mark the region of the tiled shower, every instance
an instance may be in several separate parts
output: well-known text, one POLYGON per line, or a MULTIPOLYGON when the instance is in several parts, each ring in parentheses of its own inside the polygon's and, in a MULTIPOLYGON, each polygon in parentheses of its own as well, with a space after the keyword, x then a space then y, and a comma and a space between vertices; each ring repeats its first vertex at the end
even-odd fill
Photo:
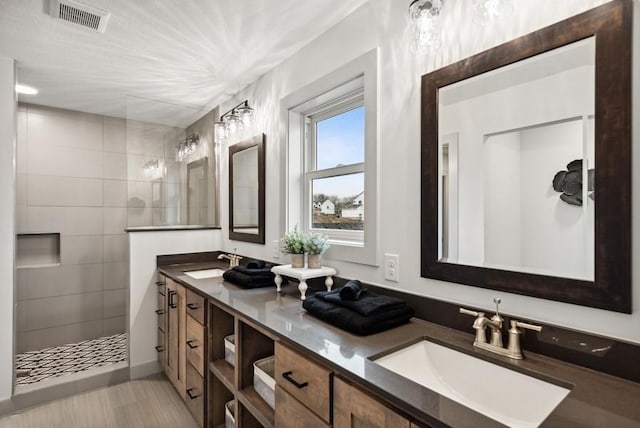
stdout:
POLYGON ((126 295, 128 284, 128 245, 125 230, 127 226, 127 183, 126 120, 21 104, 18 115, 17 200, 18 253, 17 258, 18 324, 16 345, 19 353, 125 332, 126 295), (28 238, 33 234, 55 234, 59 241, 44 248, 28 248, 28 238), (53 254, 46 256, 47 250, 53 254))
POLYGON ((18 314, 16 348, 18 354, 27 355, 32 359, 30 366, 17 365, 18 372, 24 375, 34 368, 33 360, 42 361, 55 353, 37 353, 64 345, 104 337, 118 337, 126 332, 126 301, 128 282, 127 201, 128 184, 127 179, 126 120, 31 105, 21 105, 18 114, 17 197, 17 278, 18 314))
MULTIPOLYGON (((161 125, 21 103, 18 113, 17 182, 16 202, 17 242, 17 299, 16 364, 17 384, 29 384, 68 373, 126 360, 126 349, 128 278, 128 239, 126 227, 185 224, 192 218, 187 211, 187 194, 194 192, 186 178, 192 161, 176 162, 175 145, 188 133, 199 133, 202 145, 196 160, 206 159, 207 182, 212 182, 216 171, 212 138, 213 111, 189 127, 161 125)), ((210 187, 198 190, 208 197, 203 203, 206 218, 197 219, 202 224, 211 224, 216 220, 205 207, 215 205, 215 194, 210 187)))

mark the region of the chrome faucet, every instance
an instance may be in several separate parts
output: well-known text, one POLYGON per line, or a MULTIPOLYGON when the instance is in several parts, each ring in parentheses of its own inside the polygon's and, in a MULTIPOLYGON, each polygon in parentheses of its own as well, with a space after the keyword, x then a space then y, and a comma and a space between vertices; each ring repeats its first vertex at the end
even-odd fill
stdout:
POLYGON ((490 319, 486 318, 485 313, 473 311, 463 308, 458 309, 461 313, 477 317, 472 325, 475 330, 475 339, 473 345, 478 348, 492 352, 514 359, 522 359, 523 355, 520 345, 520 335, 523 333, 517 328, 520 327, 540 332, 542 327, 514 320, 510 320, 509 337, 507 348, 503 348, 502 337, 502 326, 504 321, 499 312, 499 305, 502 299, 496 298, 493 300, 496 305, 496 314, 490 319), (486 329, 488 326, 491 331, 491 336, 490 343, 487 343, 486 336, 486 329))
POLYGON ((239 265, 239 260, 243 258, 243 257, 237 255, 237 248, 234 248, 234 253, 232 254, 221 254, 218 256, 218 260, 226 259, 229 260, 230 265, 230 269, 239 265))

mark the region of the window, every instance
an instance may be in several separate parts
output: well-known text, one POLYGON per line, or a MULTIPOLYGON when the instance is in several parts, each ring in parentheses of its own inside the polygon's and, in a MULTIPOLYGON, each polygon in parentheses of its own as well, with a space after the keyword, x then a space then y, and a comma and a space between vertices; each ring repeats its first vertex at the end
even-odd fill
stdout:
POLYGON ((357 203, 364 197, 365 173, 365 105, 361 89, 343 99, 305 115, 305 162, 306 166, 304 174, 305 186, 304 203, 305 229, 321 232, 337 240, 363 242, 364 220, 364 205, 357 203))
POLYGON ((325 258, 377 265, 377 198, 376 191, 377 163, 377 104, 377 52, 374 50, 318 81, 282 100, 287 132, 287 155, 286 160, 287 192, 282 225, 283 233, 297 225, 304 230, 318 232, 328 235, 332 245, 325 258))

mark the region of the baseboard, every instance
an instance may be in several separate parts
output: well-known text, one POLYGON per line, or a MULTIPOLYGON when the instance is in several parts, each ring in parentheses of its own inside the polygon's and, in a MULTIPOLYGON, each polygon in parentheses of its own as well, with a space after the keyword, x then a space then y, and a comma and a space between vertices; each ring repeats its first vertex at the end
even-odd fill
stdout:
POLYGON ((152 361, 148 362, 136 365, 137 366, 130 366, 129 371, 129 378, 132 380, 142 378, 158 373, 162 372, 162 369, 157 360, 152 361))
POLYGON ((86 371, 54 378, 31 385, 17 386, 13 397, 8 400, 0 401, 0 416, 15 413, 27 408, 103 387, 118 384, 129 380, 129 369, 126 361, 108 366, 86 371))

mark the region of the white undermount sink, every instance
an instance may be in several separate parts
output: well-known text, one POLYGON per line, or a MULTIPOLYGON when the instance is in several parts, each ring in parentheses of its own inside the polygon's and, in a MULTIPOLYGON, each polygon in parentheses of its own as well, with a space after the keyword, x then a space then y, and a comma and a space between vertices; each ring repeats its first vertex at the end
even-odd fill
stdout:
POLYGON ((199 270, 184 272, 189 277, 196 279, 204 279, 209 278, 218 277, 222 276, 225 271, 221 269, 213 268, 215 269, 209 269, 199 270))
POLYGON ((394 372, 465 406, 511 427, 537 427, 567 395, 570 390, 485 361, 426 340, 416 343, 374 360, 374 362, 394 372))

